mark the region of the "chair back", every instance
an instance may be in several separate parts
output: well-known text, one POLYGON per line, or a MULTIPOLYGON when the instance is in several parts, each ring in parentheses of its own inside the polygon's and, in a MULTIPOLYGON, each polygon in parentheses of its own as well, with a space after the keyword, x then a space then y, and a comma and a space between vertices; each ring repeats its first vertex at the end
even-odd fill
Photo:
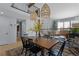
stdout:
POLYGON ((66 43, 66 42, 65 40, 60 48, 59 52, 58 52, 57 56, 62 56, 63 51, 66 43))
POLYGON ((49 35, 44 35, 45 38, 49 38, 51 36, 49 35))
POLYGON ((27 45, 28 43, 30 47, 34 46, 33 41, 32 43, 33 39, 28 38, 28 42, 27 45))
POLYGON ((21 39, 23 47, 25 47, 27 44, 27 39, 26 41, 25 37, 21 37, 21 39))

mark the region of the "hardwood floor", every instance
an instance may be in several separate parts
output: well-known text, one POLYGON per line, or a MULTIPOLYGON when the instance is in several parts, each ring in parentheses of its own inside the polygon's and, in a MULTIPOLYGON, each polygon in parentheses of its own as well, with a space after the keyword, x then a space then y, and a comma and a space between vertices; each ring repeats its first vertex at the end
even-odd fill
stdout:
POLYGON ((6 45, 1 45, 0 48, 0 56, 4 56, 8 53, 6 52, 12 49, 17 48, 21 46, 22 46, 22 44, 20 40, 20 39, 17 38, 17 39, 16 43, 14 43, 6 45))

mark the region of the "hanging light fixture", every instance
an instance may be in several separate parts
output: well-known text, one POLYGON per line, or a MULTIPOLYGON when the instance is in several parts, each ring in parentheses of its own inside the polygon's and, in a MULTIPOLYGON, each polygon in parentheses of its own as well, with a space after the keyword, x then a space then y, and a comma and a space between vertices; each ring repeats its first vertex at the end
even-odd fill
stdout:
POLYGON ((50 10, 49 6, 45 3, 41 9, 41 16, 42 18, 46 18, 50 17, 50 10))
POLYGON ((30 14, 31 20, 37 20, 37 13, 34 11, 32 11, 31 16, 30 14))

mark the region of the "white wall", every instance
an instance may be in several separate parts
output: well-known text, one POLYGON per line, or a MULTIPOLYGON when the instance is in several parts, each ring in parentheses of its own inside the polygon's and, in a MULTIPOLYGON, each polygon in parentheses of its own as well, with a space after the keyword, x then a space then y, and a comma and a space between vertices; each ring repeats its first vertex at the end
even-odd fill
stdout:
POLYGON ((30 20, 31 19, 26 19, 26 32, 28 35, 29 36, 35 36, 37 34, 35 32, 30 30, 30 29, 34 27, 34 21, 30 20))
POLYGON ((16 41, 16 19, 8 18, 9 17, 0 16, 0 45, 7 44, 15 43, 16 41))
POLYGON ((51 19, 46 19, 44 20, 43 21, 43 29, 48 29, 52 28, 53 20, 51 19))

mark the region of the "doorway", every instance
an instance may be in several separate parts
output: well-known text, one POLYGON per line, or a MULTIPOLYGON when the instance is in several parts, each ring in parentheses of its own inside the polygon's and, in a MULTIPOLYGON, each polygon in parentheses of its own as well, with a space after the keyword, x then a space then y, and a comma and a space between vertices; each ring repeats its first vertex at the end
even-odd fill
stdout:
POLYGON ((22 31, 21 21, 17 21, 17 40, 18 42, 21 38, 21 34, 22 32, 21 29, 22 31))

